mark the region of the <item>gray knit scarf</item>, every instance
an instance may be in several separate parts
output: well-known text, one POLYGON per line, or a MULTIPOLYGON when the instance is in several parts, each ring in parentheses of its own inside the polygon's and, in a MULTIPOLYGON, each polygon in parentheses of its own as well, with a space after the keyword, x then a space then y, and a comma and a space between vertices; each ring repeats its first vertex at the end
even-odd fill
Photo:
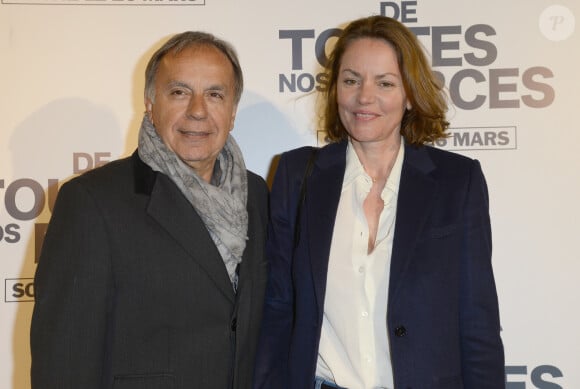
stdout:
POLYGON ((192 205, 203 221, 223 260, 234 289, 237 290, 237 278, 236 268, 241 262, 247 239, 248 217, 246 206, 247 200, 247 174, 245 164, 240 150, 233 137, 229 134, 224 147, 218 156, 212 179, 212 184, 208 183, 196 174, 194 170, 181 160, 173 151, 168 148, 159 136, 146 113, 143 119, 139 133, 138 146, 138 153, 141 159, 155 171, 159 171, 171 178, 192 205))

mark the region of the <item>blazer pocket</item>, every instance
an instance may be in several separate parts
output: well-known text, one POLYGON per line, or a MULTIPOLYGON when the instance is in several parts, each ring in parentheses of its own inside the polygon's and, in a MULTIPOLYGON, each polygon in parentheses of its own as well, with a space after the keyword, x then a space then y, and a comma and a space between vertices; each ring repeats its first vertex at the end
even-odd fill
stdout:
POLYGON ((175 389, 175 378, 172 374, 166 373, 156 373, 154 374, 145 374, 123 375, 115 376, 114 380, 113 389, 175 389))
POLYGON ((449 235, 453 234, 458 228, 458 224, 452 224, 450 225, 441 226, 437 227, 433 227, 430 231, 430 237, 433 239, 440 239, 444 238, 449 235))
POLYGON ((443 377, 436 379, 434 388, 437 389, 462 389, 464 388, 461 376, 454 376, 450 377, 443 377))

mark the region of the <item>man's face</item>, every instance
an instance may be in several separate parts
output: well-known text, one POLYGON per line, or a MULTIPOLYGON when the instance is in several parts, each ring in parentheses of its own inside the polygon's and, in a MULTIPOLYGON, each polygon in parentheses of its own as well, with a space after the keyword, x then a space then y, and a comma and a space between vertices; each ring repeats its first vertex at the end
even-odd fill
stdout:
POLYGON ((224 54, 214 47, 202 45, 187 48, 176 54, 170 52, 162 58, 157 71, 154 84, 155 96, 154 101, 147 97, 145 101, 147 111, 159 135, 167 146, 204 179, 210 181, 215 161, 233 127, 237 106, 235 102, 235 82, 232 64, 224 54))

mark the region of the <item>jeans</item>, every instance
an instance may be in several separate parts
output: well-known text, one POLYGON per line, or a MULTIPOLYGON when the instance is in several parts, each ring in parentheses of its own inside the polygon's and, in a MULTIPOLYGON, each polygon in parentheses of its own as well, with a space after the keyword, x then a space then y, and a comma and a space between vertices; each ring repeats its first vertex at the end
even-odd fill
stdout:
POLYGON ((323 388, 323 383, 327 388, 330 387, 330 388, 347 389, 336 385, 335 383, 322 379, 324 378, 317 377, 315 378, 314 389, 319 389, 323 388))

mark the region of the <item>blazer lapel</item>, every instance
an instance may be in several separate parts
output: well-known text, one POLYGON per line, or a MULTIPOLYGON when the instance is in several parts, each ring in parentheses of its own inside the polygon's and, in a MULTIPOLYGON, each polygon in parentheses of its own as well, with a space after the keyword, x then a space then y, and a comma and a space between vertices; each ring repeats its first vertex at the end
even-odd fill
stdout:
POLYGON ((303 215, 307 217, 309 254, 319 315, 322 315, 330 249, 336 214, 341 192, 346 161, 346 142, 328 145, 319 151, 310 179, 309 177, 304 207, 308 210, 303 215))
POLYGON ((405 157, 403 165, 399 190, 395 230, 392 252, 389 288, 389 307, 396 298, 400 285, 409 266, 411 256, 418 237, 431 213, 437 189, 435 181, 427 174, 435 168, 424 146, 417 148, 405 145, 405 157))
POLYGON ((222 259, 202 220, 172 181, 163 174, 158 174, 152 189, 148 211, 151 217, 155 219, 200 266, 214 282, 219 290, 234 303, 235 295, 229 277, 222 259))

